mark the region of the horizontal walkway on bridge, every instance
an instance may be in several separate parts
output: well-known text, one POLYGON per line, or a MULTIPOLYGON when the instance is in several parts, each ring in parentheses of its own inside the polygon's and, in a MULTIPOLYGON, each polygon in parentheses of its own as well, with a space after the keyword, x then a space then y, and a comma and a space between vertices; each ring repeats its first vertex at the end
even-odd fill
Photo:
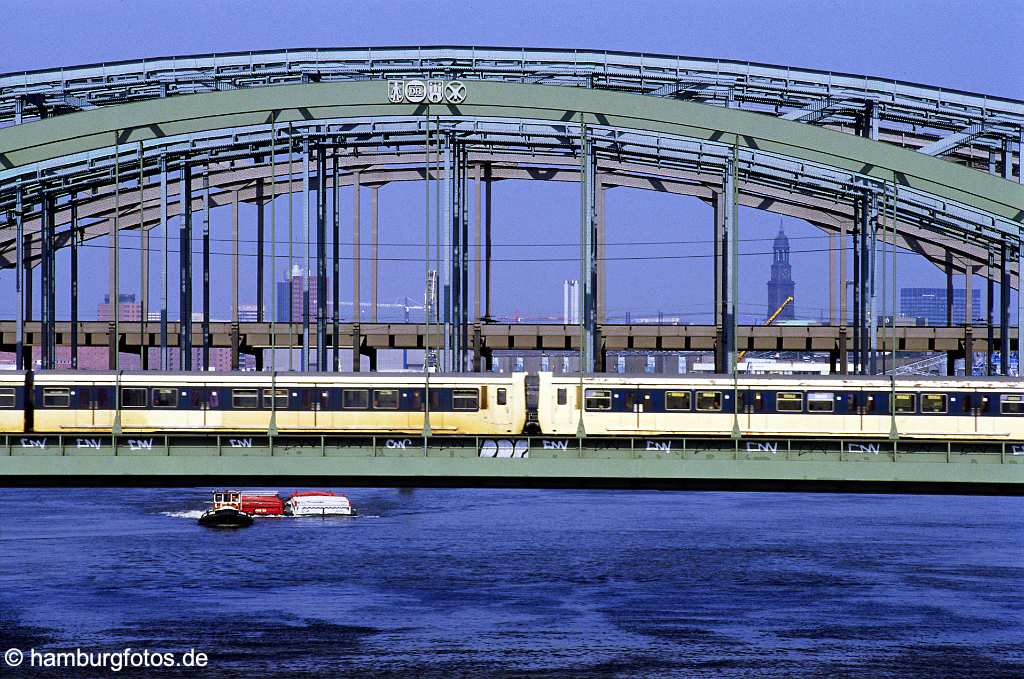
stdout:
POLYGON ((887 492, 1024 495, 1024 442, 982 442, 854 439, 641 438, 439 437, 315 435, 268 436, 264 435, 135 434, 134 435, 66 434, 12 435, 0 439, 0 486, 120 485, 315 484, 435 486, 590 487, 887 492))
MULTIPOLYGON (((604 324, 598 327, 598 340, 601 351, 716 351, 721 336, 714 325, 604 324)), ((469 350, 488 354, 494 351, 579 351, 579 326, 552 324, 479 323, 469 334, 469 350)), ((419 323, 350 323, 339 323, 337 339, 331 327, 324 334, 328 347, 344 347, 347 351, 358 345, 360 354, 373 356, 376 350, 436 348, 441 340, 441 327, 419 323)), ((953 358, 963 358, 967 352, 987 352, 987 325, 935 327, 902 326, 877 328, 877 345, 880 351, 891 352, 894 335, 898 352, 939 352, 953 358)), ((236 352, 256 354, 258 367, 269 369, 260 351, 271 348, 301 348, 303 344, 303 324, 211 321, 209 344, 210 348, 234 348, 236 352)), ((745 351, 807 351, 839 353, 841 326, 803 325, 769 327, 745 325, 737 327, 737 347, 745 351)), ((120 351, 138 354, 141 346, 160 349, 160 322, 122 321, 118 329, 120 351)), ((78 323, 78 347, 110 347, 114 322, 86 321, 78 323)), ((0 351, 14 351, 17 335, 14 321, 0 321, 0 351)), ((26 347, 42 345, 40 322, 26 323, 26 347)), ((58 346, 71 345, 71 323, 57 321, 55 341, 58 346)), ((177 348, 179 340, 179 323, 169 323, 168 346, 177 348)), ((193 324, 192 346, 204 346, 200 324, 193 324)), ((1001 347, 1001 328, 993 327, 993 351, 1001 347)), ((1017 350, 1017 328, 1010 327, 1010 350, 1017 350)), ((846 335, 848 346, 852 348, 852 335, 846 335)))

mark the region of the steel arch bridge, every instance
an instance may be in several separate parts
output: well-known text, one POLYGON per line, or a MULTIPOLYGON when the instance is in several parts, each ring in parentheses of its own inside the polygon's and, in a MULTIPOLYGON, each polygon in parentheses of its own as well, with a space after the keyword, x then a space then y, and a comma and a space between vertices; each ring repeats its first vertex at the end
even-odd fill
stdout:
MULTIPOLYGON (((263 322, 265 206, 274 197, 302 191, 305 232, 316 231, 317 305, 300 328, 270 329, 269 347, 301 340, 308 365, 327 366, 347 333, 356 356, 364 347, 359 304, 342 334, 337 314, 327 319, 328 280, 337 294, 338 255, 327 253, 328 229, 338 230, 337 189, 427 179, 437 187, 424 212, 444 247, 437 304, 425 327, 386 330, 385 347, 412 333, 411 346, 441 348, 443 370, 464 370, 485 358, 487 308, 481 313, 480 266, 471 287, 469 250, 481 247, 479 208, 470 219, 470 183, 488 190, 494 180, 524 178, 580 183, 581 323, 543 346, 579 347, 585 369, 597 369, 616 329, 603 322, 603 194, 608 187, 629 186, 698 197, 715 207, 716 276, 714 346, 720 371, 734 364, 737 347, 738 206, 744 205, 802 218, 831 234, 829 261, 839 264, 829 286, 843 290, 848 277, 854 282, 852 321, 846 294, 832 290, 828 346, 845 372, 850 349, 858 371, 876 370, 879 351, 909 346, 904 330, 880 327, 875 268, 887 243, 919 252, 952 275, 983 271, 990 287, 1000 281, 1000 344, 1003 373, 1010 346, 1010 293, 1024 262, 1024 187, 1020 186, 1024 102, 879 78, 742 62, 612 52, 439 46, 360 49, 313 49, 161 58, 0 75, 0 265, 15 268, 19 318, 4 327, 3 346, 15 348, 20 363, 29 344, 41 345, 44 367, 52 367, 56 342, 79 343, 76 286, 72 285, 72 323, 56 323, 55 252, 75 248, 89 239, 110 236, 113 246, 109 285, 112 301, 123 291, 115 245, 122 230, 139 230, 143 244, 142 319, 149 307, 149 231, 178 216, 181 243, 191 244, 194 215, 200 215, 207 235, 211 207, 247 201, 261 206, 257 226, 259 320, 263 322), (32 293, 27 268, 41 269, 40 323, 31 325, 32 293), (848 272, 847 242, 854 255, 848 272)), ((176 346, 188 368, 193 344, 213 341, 207 302, 199 335, 191 328, 192 247, 185 247, 179 276, 182 316, 173 326, 164 312, 158 333, 143 320, 135 336, 142 355, 159 335, 161 347, 176 346)), ((236 293, 229 341, 236 355, 243 336, 250 347, 262 327, 240 327, 236 293)), ((114 366, 129 338, 116 317, 106 336, 114 366)), ((958 351, 972 353, 973 327, 952 338, 958 351)), ((986 346, 991 355, 996 337, 990 313, 986 346)), ((358 300, 360 273, 358 256, 352 271, 358 300)), ((1018 296, 1018 336, 1024 313, 1024 296, 1018 296)), ((746 330, 747 347, 757 349, 755 333, 746 330)))

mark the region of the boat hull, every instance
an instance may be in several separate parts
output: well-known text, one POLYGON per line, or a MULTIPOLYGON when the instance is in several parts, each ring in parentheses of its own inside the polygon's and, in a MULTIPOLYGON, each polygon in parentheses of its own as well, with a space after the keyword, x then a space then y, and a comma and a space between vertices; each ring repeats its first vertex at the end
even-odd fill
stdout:
POLYGON ((213 528, 239 528, 251 526, 253 522, 253 518, 251 515, 232 508, 222 508, 214 510, 208 510, 199 518, 198 522, 201 526, 213 528))

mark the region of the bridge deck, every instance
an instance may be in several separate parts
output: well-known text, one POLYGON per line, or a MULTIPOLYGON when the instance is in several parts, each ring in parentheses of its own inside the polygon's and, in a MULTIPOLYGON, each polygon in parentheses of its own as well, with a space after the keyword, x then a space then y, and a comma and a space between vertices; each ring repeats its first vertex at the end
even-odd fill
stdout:
MULTIPOLYGON (((601 340, 606 350, 712 351, 716 345, 716 328, 712 325, 605 324, 600 327, 601 340)), ((577 325, 489 323, 480 325, 480 342, 484 350, 578 350, 579 329, 577 325)), ((760 351, 838 351, 840 326, 738 326, 738 349, 760 351)), ((970 331, 974 351, 985 352, 987 326, 977 325, 973 327, 914 327, 878 328, 878 346, 881 351, 891 351, 890 334, 894 329, 898 351, 921 352, 961 351, 970 331)), ((361 345, 365 349, 421 349, 428 345, 436 348, 442 340, 441 327, 432 324, 428 338, 427 325, 420 323, 362 323, 357 327, 361 345)), ((246 352, 275 347, 302 347, 302 323, 276 323, 272 335, 270 322, 246 322, 238 324, 240 350, 246 352)), ((122 351, 137 352, 141 344, 148 347, 160 347, 160 322, 150 321, 141 329, 139 321, 121 320, 120 329, 122 351)), ((79 346, 107 347, 114 323, 101 321, 79 322, 79 346)), ((232 323, 214 320, 210 325, 210 346, 232 347, 232 323)), ((15 322, 0 320, 0 350, 13 351, 16 340, 15 322)), ((351 347, 356 326, 349 322, 339 324, 338 346, 351 347)), ((26 323, 26 345, 41 345, 41 323, 26 323)), ((71 342, 70 322, 57 322, 56 328, 57 345, 68 346, 71 342)), ((176 348, 179 340, 177 321, 168 323, 168 345, 176 348)), ((201 323, 193 322, 192 347, 202 347, 201 323)), ((327 344, 334 346, 333 326, 328 322, 327 344)), ((1010 328, 1011 349, 1016 345, 1016 328, 1010 328)), ((1000 328, 993 328, 996 350, 1000 339, 1000 328)), ((315 324, 311 324, 311 345, 316 347, 315 324)), ((852 348, 852 325, 848 330, 847 340, 852 348)), ((470 347, 476 347, 471 327, 470 347)))
POLYGON ((688 438, 641 439, 613 438, 531 438, 433 437, 429 439, 361 436, 149 435, 120 436, 35 434, 0 438, 0 486, 124 485, 128 486, 246 484, 457 486, 678 488, 1024 495, 1024 443, 927 441, 688 438))

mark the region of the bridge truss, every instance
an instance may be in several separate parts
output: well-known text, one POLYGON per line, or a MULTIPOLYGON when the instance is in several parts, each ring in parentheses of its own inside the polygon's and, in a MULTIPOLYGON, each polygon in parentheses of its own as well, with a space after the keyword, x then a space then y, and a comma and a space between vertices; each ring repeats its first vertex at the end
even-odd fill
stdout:
MULTIPOLYGON (((604 194, 620 185, 699 197, 715 208, 715 362, 722 373, 735 363, 737 332, 739 205, 802 218, 829 233, 830 319, 838 328, 833 352, 841 371, 879 372, 882 349, 897 347, 897 328, 880 328, 879 263, 897 247, 914 250, 946 270, 951 325, 953 275, 983 273, 991 300, 995 281, 1000 283, 998 332, 989 306, 986 351, 999 347, 1004 374, 1011 342, 1009 293, 1024 263, 1024 188, 1020 187, 1024 102, 875 78, 741 62, 605 52, 435 47, 309 50, 161 58, 0 76, 0 266, 15 268, 19 316, 1 343, 16 350, 20 366, 33 337, 40 344, 44 368, 53 365, 57 341, 79 346, 77 248, 93 238, 108 237, 112 245, 108 287, 113 301, 125 290, 117 244, 123 230, 140 232, 142 319, 153 308, 162 312, 157 332, 144 319, 135 330, 116 317, 107 335, 113 367, 132 330, 145 362, 145 347, 159 344, 164 366, 169 352, 178 351, 189 369, 192 345, 212 346, 209 297, 210 209, 234 205, 231 344, 236 358, 244 337, 237 309, 239 229, 256 231, 258 323, 268 320, 264 300, 267 223, 279 217, 268 205, 279 195, 302 195, 301 241, 307 271, 316 270, 316 308, 306 310, 300 335, 304 368, 338 366, 342 319, 347 322, 356 370, 364 343, 360 305, 347 320, 327 315, 326 299, 339 300, 339 191, 351 187, 357 208, 349 220, 357 245, 361 229, 358 196, 368 187, 375 209, 380 186, 399 181, 426 181, 425 236, 440 244, 441 256, 423 267, 438 272, 438 291, 424 332, 416 331, 420 348, 438 349, 443 371, 479 369, 488 361, 481 329, 490 319, 491 185, 508 178, 580 183, 581 316, 575 342, 585 370, 601 369, 610 331, 604 314, 604 194), (70 249, 72 317, 68 333, 57 333, 55 271, 57 250, 70 249), (166 234, 171 219, 177 219, 182 271, 167 271, 167 238, 151 249, 150 231, 166 234), (193 271, 203 271, 203 315, 198 332, 191 326, 193 271), (41 270, 39 333, 25 332, 33 312, 30 269, 41 270), (151 254, 163 254, 161 301, 149 300, 151 254), (414 84, 463 87, 458 96, 408 97, 414 84), (238 225, 239 203, 259 205, 256 225, 238 225), (182 312, 176 324, 165 313, 173 277, 182 312), (199 268, 190 260, 194 230, 203 235, 199 268), (847 309, 846 281, 853 282, 853 309, 847 309)), ((956 349, 970 355, 975 328, 966 327, 956 349)), ((357 298, 362 278, 358 246, 351 268, 357 298)), ((376 309, 376 257, 371 262, 371 308, 376 309)), ((270 309, 270 346, 279 346, 270 309)), ((1024 317, 1024 296, 1018 296, 1018 327, 1024 317)), ((376 208, 371 235, 376 252, 376 208)))

